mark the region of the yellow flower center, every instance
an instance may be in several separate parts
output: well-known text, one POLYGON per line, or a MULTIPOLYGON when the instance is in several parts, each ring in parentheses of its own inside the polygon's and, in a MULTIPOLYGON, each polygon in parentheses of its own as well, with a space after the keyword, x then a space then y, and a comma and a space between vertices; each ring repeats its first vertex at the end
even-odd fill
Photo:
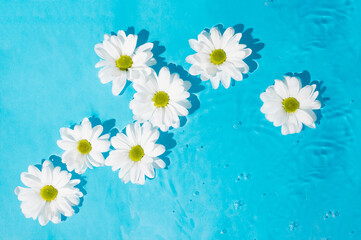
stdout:
POLYGON ((90 142, 84 139, 80 140, 78 143, 78 148, 77 146, 78 151, 82 154, 88 154, 91 150, 92 148, 90 142))
POLYGON ((132 58, 126 55, 122 55, 117 61, 116 59, 116 65, 120 70, 127 71, 129 67, 130 68, 131 68, 133 63, 132 58))
POLYGON ((225 51, 221 49, 216 49, 215 51, 214 49, 210 55, 210 60, 213 64, 217 65, 221 65, 222 64, 226 61, 227 57, 225 51))
POLYGON ((144 152, 143 148, 139 145, 137 145, 132 147, 129 153, 129 156, 131 160, 136 162, 140 161, 143 157, 144 156, 144 152))
POLYGON ((152 100, 153 100, 155 106, 159 108, 167 106, 169 101, 169 96, 166 92, 162 91, 157 92, 155 95, 154 95, 152 100))
POLYGON ((40 190, 40 194, 43 199, 50 202, 50 201, 54 200, 57 196, 58 194, 58 190, 51 185, 47 185, 45 186, 40 190))
POLYGON ((299 109, 299 103, 297 99, 292 97, 290 97, 285 99, 284 99, 282 103, 283 105, 284 110, 289 113, 293 113, 294 112, 298 109, 299 109))

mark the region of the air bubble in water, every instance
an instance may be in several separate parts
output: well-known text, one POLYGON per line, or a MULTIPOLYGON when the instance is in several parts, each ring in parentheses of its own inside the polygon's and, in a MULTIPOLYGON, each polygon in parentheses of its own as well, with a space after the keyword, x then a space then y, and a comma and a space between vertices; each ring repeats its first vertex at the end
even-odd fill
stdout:
POLYGON ((292 222, 289 224, 289 228, 291 232, 292 231, 295 230, 298 226, 298 224, 294 222, 292 222))
POLYGON ((238 122, 233 125, 233 128, 237 130, 241 127, 242 123, 241 121, 238 122))
POLYGON ((237 177, 236 182, 239 182, 241 180, 247 180, 251 178, 251 174, 247 173, 242 173, 237 177))
POLYGON ((274 2, 274 0, 266 0, 265 5, 268 6, 272 5, 274 2))
POLYGON ((335 217, 339 216, 339 212, 337 211, 331 210, 325 214, 324 219, 325 220, 329 218, 337 218, 335 217))
POLYGON ((234 201, 233 205, 235 210, 237 210, 244 205, 242 201, 238 200, 236 201, 234 201))

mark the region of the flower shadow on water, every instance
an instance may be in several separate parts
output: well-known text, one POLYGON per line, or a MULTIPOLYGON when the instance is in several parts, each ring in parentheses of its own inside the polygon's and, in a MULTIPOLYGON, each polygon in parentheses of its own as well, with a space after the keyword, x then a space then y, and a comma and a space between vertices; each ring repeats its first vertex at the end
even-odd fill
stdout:
POLYGON ((305 70, 303 72, 299 73, 292 73, 290 72, 285 74, 286 76, 297 77, 301 80, 302 86, 303 87, 307 85, 310 85, 315 84, 316 86, 316 91, 320 92, 319 93, 317 100, 319 100, 321 104, 321 109, 316 110, 312 110, 315 112, 317 119, 315 123, 318 125, 320 124, 320 120, 321 120, 323 116, 321 111, 325 105, 326 102, 330 100, 330 98, 328 97, 324 97, 323 95, 326 90, 326 88, 325 86, 321 86, 323 85, 323 81, 313 80, 311 82, 311 76, 309 72, 305 70))
POLYGON ((174 133, 160 131, 160 135, 158 141, 157 139, 157 144, 161 144, 165 146, 166 150, 159 158, 163 160, 164 161, 166 165, 165 169, 168 169, 169 163, 170 165, 170 160, 168 156, 171 152, 171 148, 172 149, 176 146, 176 142, 174 139, 174 133))
MULTIPOLYGON (((251 73, 255 72, 258 68, 258 63, 255 61, 261 58, 261 55, 258 53, 264 48, 265 44, 261 42, 260 43, 260 39, 255 38, 252 36, 253 30, 253 28, 244 29, 246 27, 242 24, 237 24, 233 26, 235 33, 242 33, 242 37, 240 40, 240 44, 245 44, 248 49, 249 47, 252 51, 251 55, 247 57, 244 61, 249 67, 249 73, 251 73)), ((214 27, 218 27, 218 28, 222 34, 223 34, 226 29, 224 28, 223 24, 218 24, 214 27)), ((248 78, 249 76, 248 74, 244 74, 244 79, 248 78)), ((236 81, 232 79, 232 86, 234 86, 236 81)))
MULTIPOLYGON (((84 199, 84 197, 87 193, 84 187, 86 187, 85 186, 87 182, 84 176, 81 175, 74 172, 74 171, 70 173, 72 174, 71 180, 72 179, 76 179, 80 180, 80 183, 78 185, 74 186, 79 189, 80 192, 82 192, 83 196, 81 197, 78 205, 73 207, 75 213, 76 215, 79 211, 81 206, 82 206, 84 199)), ((54 167, 60 167, 61 170, 69 172, 67 169, 66 164, 63 163, 61 157, 55 155, 51 155, 49 158, 49 159, 53 164, 54 167)), ((41 163, 34 166, 36 167, 40 170, 41 170, 43 162, 47 159, 43 159, 41 163)), ((66 216, 62 215, 61 216, 61 221, 65 221, 67 218, 66 216)))
MULTIPOLYGON (((193 113, 197 110, 198 110, 200 106, 200 102, 196 94, 204 90, 205 89, 204 85, 201 85, 202 80, 198 77, 190 75, 182 66, 171 63, 168 66, 171 73, 177 73, 180 77, 181 79, 185 81, 189 81, 191 84, 191 88, 187 91, 190 93, 190 97, 187 99, 191 102, 191 107, 192 108, 188 109, 189 113, 188 115, 194 114, 193 113)), ((180 127, 182 127, 186 124, 187 120, 187 117, 180 117, 180 127)))

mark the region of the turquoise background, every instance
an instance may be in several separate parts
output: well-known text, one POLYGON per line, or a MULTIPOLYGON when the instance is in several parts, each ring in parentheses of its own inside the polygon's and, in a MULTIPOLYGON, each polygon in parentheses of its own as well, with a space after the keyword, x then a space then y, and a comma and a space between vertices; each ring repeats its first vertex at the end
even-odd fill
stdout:
POLYGON ((361 239, 361 129, 360 125, 361 31, 361 0, 278 0, 168 1, 164 0, 132 1, 10 1, 2 0, 0 7, 0 239, 196 239, 223 239, 262 240, 299 239, 336 240, 361 239), (60 137, 59 128, 79 123, 84 117, 96 116, 103 121, 115 122, 115 127, 121 130, 132 121, 132 113, 128 106, 134 92, 131 85, 119 96, 111 95, 111 84, 101 85, 94 65, 99 59, 93 49, 95 44, 103 40, 103 34, 134 27, 136 33, 144 29, 149 32, 149 41, 157 41, 166 49, 161 55, 166 62, 189 68, 185 61, 186 56, 194 53, 188 44, 188 39, 195 38, 205 28, 209 28, 221 22, 225 27, 243 24, 265 47, 257 53, 262 57, 254 60, 260 65, 249 77, 226 90, 222 86, 217 90, 212 89, 209 82, 202 83, 205 89, 197 93, 201 106, 189 116, 185 125, 168 133, 169 161, 168 169, 158 171, 155 180, 147 180, 144 186, 123 184, 108 166, 86 171, 84 188, 87 193, 77 214, 56 225, 51 223, 42 228, 37 221, 24 218, 14 191, 15 187, 21 185, 20 175, 31 164, 37 164, 52 155, 60 156, 63 152, 55 143, 60 137), (281 136, 281 131, 266 120, 260 110, 262 104, 259 95, 278 78, 289 72, 300 73, 307 70, 312 80, 322 82, 324 103, 322 117, 316 129, 307 129, 296 135, 281 136))

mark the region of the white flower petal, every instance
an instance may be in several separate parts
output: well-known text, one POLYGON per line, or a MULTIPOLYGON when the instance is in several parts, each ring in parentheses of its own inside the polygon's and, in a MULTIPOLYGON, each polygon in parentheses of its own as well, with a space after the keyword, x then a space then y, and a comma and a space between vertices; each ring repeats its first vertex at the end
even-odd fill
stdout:
POLYGON ((104 159, 103 155, 99 152, 91 151, 89 154, 89 159, 92 165, 96 167, 103 166, 104 164, 104 159))
POLYGON ((285 76, 286 81, 288 88, 290 96, 294 97, 297 96, 297 95, 301 88, 301 83, 299 79, 295 77, 291 77, 285 76))
POLYGON ((226 72, 222 72, 221 75, 221 81, 224 87, 227 89, 229 88, 231 83, 231 79, 230 75, 225 73, 226 72))
POLYGON ((288 119, 288 114, 282 109, 280 110, 275 113, 274 114, 274 126, 280 126, 285 123, 288 119))
POLYGON ((119 95, 122 91, 126 83, 126 79, 125 74, 121 74, 120 76, 114 79, 113 80, 112 90, 112 94, 115 96, 119 95))
POLYGON ((219 30, 217 29, 219 28, 214 27, 212 29, 211 27, 210 33, 210 37, 212 41, 215 48, 217 49, 221 48, 221 35, 219 30))
POLYGON ((126 37, 123 50, 123 54, 128 55, 126 56, 131 56, 133 53, 135 49, 137 42, 137 35, 133 35, 131 34, 126 37))
POLYGON ((227 28, 222 37, 221 44, 221 48, 225 48, 227 45, 230 39, 234 36, 235 32, 235 31, 232 27, 228 27, 230 28, 227 28))
POLYGON ((103 44, 96 44, 94 49, 97 55, 101 58, 107 60, 114 61, 117 59, 115 59, 104 49, 103 44))
POLYGON ((152 164, 140 164, 140 166, 145 175, 149 178, 154 178, 155 174, 154 168, 153 168, 152 164))
POLYGON ((295 113, 297 117, 302 123, 311 128, 315 128, 315 122, 317 118, 313 111, 311 110, 306 110, 298 109, 295 113))
POLYGON ((157 157, 161 155, 165 152, 165 148, 164 146, 159 144, 156 144, 155 143, 154 148, 148 155, 152 157, 157 157))
POLYGON ((66 150, 73 150, 71 149, 77 148, 78 144, 78 142, 72 141, 63 140, 59 140, 58 139, 57 144, 61 149, 66 150))
POLYGON ((210 80, 211 82, 211 86, 212 84, 213 89, 218 89, 220 81, 219 79, 215 78, 211 78, 210 80))
POLYGON ((118 133, 115 137, 111 138, 111 144, 114 148, 119 149, 129 149, 130 151, 131 146, 135 144, 130 143, 128 137, 122 133, 118 133))
POLYGON ((284 99, 289 97, 289 92, 286 86, 283 81, 279 80, 275 80, 275 84, 274 87, 275 91, 280 97, 284 99))
POLYGON ((305 100, 310 98, 313 93, 313 88, 309 85, 306 86, 301 89, 296 97, 296 99, 300 102, 305 101, 305 100))
POLYGON ((100 153, 101 152, 105 152, 109 151, 110 143, 107 138, 103 140, 93 140, 91 146, 92 144, 92 151, 95 151, 100 153))
POLYGON ((161 169, 165 168, 166 165, 164 161, 158 158, 155 159, 153 164, 155 168, 159 168, 161 169))
POLYGON ((268 101, 266 102, 265 102, 261 108, 261 112, 265 114, 272 114, 274 113, 282 110, 282 104, 280 102, 272 101, 268 101))
POLYGON ((74 139, 74 134, 72 129, 68 128, 60 128, 60 134, 62 139, 69 141, 76 141, 75 137, 74 139))

